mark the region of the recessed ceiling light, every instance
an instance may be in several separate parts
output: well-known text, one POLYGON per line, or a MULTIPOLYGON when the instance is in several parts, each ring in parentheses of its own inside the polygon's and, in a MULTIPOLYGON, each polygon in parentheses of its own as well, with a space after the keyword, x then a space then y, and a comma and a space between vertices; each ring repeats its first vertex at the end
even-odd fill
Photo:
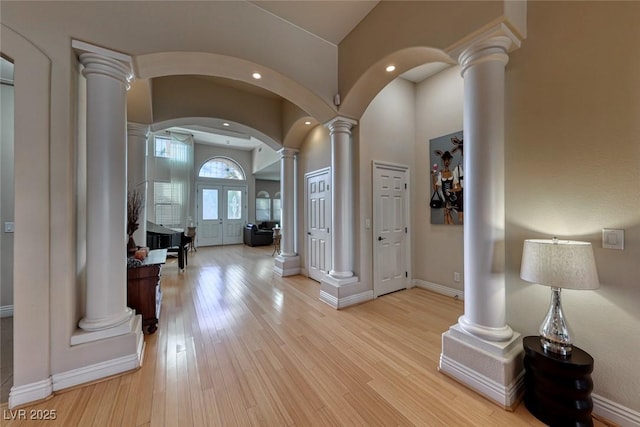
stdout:
POLYGON ((392 72, 396 69, 395 65, 388 65, 385 70, 388 72, 392 72))
POLYGON ((305 121, 304 123, 305 125, 309 125, 312 123, 309 121, 305 121))
POLYGON ((228 127, 230 126, 230 124, 226 122, 225 123, 224 121, 223 126, 228 127))
POLYGON ((262 77, 260 73, 256 72, 255 71, 252 75, 253 78, 257 80, 262 78, 260 77, 262 77))

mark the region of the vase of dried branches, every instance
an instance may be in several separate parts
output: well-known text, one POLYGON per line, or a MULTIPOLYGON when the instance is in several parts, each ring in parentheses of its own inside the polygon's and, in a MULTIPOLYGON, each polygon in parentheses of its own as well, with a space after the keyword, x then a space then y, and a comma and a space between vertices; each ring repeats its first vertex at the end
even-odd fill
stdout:
POLYGON ((128 191, 127 198, 127 236, 128 234, 127 250, 129 254, 133 254, 138 248, 133 238, 133 234, 139 227, 138 221, 144 202, 144 196, 137 188, 132 190, 128 191))

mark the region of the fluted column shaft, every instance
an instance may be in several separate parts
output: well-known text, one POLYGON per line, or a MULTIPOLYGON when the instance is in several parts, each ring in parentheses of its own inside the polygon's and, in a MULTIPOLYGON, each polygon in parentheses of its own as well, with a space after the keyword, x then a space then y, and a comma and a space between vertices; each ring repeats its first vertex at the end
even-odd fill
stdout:
POLYGON ((296 158, 298 150, 287 148, 282 148, 279 152, 281 165, 280 194, 282 210, 281 221, 282 234, 281 243, 281 257, 293 257, 297 255, 295 245, 295 188, 296 158))
POLYGON ((129 191, 136 189, 142 193, 144 202, 139 217, 139 227, 133 235, 135 243, 140 246, 146 246, 147 195, 148 189, 146 156, 147 148, 147 141, 149 133, 149 126, 131 122, 127 124, 127 165, 128 187, 129 191))
POLYGON ((87 92, 87 278, 85 315, 78 325, 86 331, 99 331, 120 325, 131 319, 132 311, 127 307, 126 294, 126 212, 127 166, 126 93, 132 70, 129 64, 104 55, 93 53, 82 53, 79 60, 84 66, 83 74, 86 78, 87 92))
POLYGON ((346 279, 354 276, 354 243, 355 217, 354 190, 354 181, 355 167, 351 129, 357 123, 349 118, 337 117, 325 125, 330 129, 331 146, 332 202, 332 229, 331 268, 329 275, 336 279, 346 279))
POLYGON ((506 306, 504 265, 505 261, 504 244, 505 235, 504 170, 504 104, 505 66, 509 59, 507 52, 512 40, 504 36, 496 36, 473 45, 462 53, 459 60, 464 80, 464 152, 465 192, 464 253, 465 293, 465 310, 459 321, 460 326, 467 332, 488 341, 507 341, 514 333, 506 323, 506 306))

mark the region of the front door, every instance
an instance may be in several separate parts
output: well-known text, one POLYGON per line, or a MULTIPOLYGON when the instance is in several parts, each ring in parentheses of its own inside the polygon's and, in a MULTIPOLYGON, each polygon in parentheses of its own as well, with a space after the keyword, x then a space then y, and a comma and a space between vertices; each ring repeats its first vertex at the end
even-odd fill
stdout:
POLYGON ((306 175, 305 176, 307 207, 307 239, 308 269, 309 277, 317 281, 321 281, 328 272, 331 266, 331 203, 330 180, 330 169, 323 169, 306 175))
POLYGON ((406 288, 408 283, 408 269, 409 243, 407 226, 408 220, 408 188, 407 181, 408 167, 374 162, 373 167, 373 198, 374 202, 373 221, 374 269, 374 293, 375 297, 406 288))
POLYGON ((242 243, 242 230, 246 221, 246 213, 247 209, 246 202, 246 186, 209 185, 201 184, 198 187, 198 220, 196 237, 198 246, 206 246, 242 243))

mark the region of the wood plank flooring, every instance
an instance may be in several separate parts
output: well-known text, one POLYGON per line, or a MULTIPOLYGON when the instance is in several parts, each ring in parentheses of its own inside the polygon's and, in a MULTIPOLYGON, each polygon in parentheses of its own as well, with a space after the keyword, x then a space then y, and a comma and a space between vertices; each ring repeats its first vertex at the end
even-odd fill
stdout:
POLYGON ((10 390, 13 383, 13 317, 0 318, 0 402, 7 402, 10 390))
MULTIPOLYGON (((273 273, 272 248, 238 245, 212 248, 199 247, 197 253, 190 253, 185 273, 178 273, 175 261, 169 262, 162 271, 163 301, 159 328, 155 334, 145 336, 146 350, 142 368, 134 372, 82 387, 60 392, 50 399, 26 409, 55 410, 56 421, 1 421, 6 426, 246 426, 542 426, 521 404, 512 412, 505 411, 437 371, 442 332, 456 322, 463 309, 463 302, 416 288, 388 295, 371 302, 337 311, 319 301, 319 284, 301 276, 281 278, 273 273)), ((9 413, 5 405, 0 412, 9 413)))

